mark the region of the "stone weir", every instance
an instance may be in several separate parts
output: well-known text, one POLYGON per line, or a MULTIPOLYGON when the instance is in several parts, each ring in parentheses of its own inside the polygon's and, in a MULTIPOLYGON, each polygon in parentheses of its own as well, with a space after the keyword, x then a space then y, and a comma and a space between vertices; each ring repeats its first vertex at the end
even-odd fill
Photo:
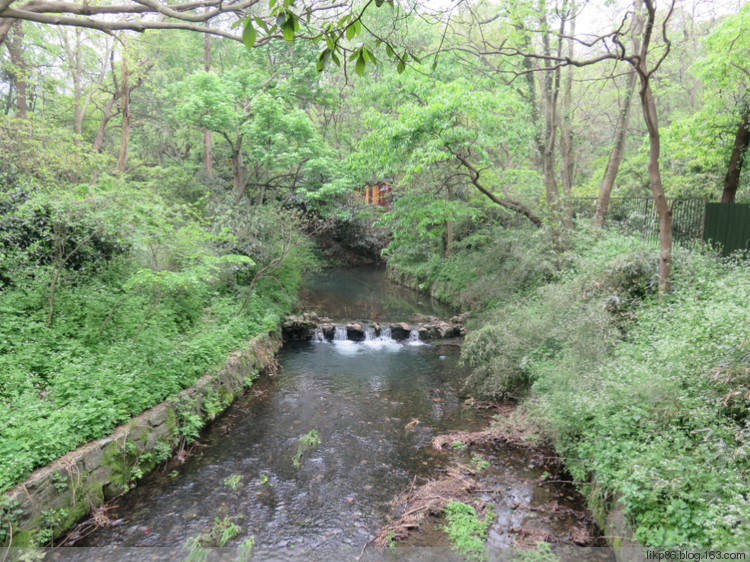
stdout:
POLYGON ((410 340, 416 333, 420 340, 426 342, 463 337, 467 332, 464 324, 467 315, 456 316, 447 321, 431 316, 415 315, 411 317, 409 322, 391 322, 353 321, 342 324, 336 324, 331 318, 318 316, 315 312, 305 312, 301 314, 289 316, 282 325, 282 336, 285 341, 300 341, 323 340, 332 341, 345 333, 347 339, 353 341, 364 341, 373 337, 389 337, 397 341, 410 340))

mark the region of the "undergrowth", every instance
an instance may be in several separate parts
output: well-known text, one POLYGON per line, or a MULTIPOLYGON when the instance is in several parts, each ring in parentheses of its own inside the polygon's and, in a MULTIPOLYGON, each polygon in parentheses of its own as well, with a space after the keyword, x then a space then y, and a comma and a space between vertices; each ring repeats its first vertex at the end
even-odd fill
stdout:
MULTIPOLYGON (((733 549, 750 542, 750 415, 750 283, 750 263, 739 259, 721 260, 709 251, 675 249, 671 292, 660 300, 656 294, 657 250, 636 239, 608 231, 599 234, 581 227, 572 235, 570 249, 546 261, 539 240, 531 238, 526 246, 527 259, 514 262, 532 270, 506 278, 504 272, 509 255, 493 264, 490 259, 503 249, 482 250, 462 263, 484 263, 482 272, 496 271, 495 284, 483 284, 483 299, 473 301, 477 328, 466 338, 461 358, 470 371, 466 388, 480 398, 521 400, 523 413, 552 441, 601 523, 615 506, 623 509, 640 543, 648 547, 733 549)), ((474 291, 460 284, 477 282, 482 274, 456 264, 462 257, 458 252, 448 259, 431 258, 434 271, 420 272, 428 285, 448 276, 454 303, 474 291)), ((500 230, 493 239, 514 238, 518 254, 524 254, 524 241, 500 230)))
POLYGON ((489 506, 485 511, 484 520, 479 520, 476 510, 473 506, 457 501, 451 501, 445 505, 445 516, 446 524, 444 529, 455 549, 469 560, 480 561, 487 559, 484 543, 488 529, 493 520, 494 513, 489 506))
MULTIPOLYGON (((309 249, 301 238, 294 239, 294 217, 288 217, 286 234, 273 229, 282 211, 262 210, 249 230, 226 219, 224 229, 211 234, 192 210, 174 202, 169 204, 143 189, 121 183, 108 187, 104 177, 100 188, 81 186, 82 193, 63 190, 51 192, 0 176, 0 354, 0 492, 7 490, 37 468, 59 457, 83 443, 110 433, 114 427, 195 383, 200 376, 219 367, 230 352, 255 335, 276 330, 283 315, 291 308, 309 249), (281 248, 290 248, 268 278, 254 276, 281 248), (263 246, 266 255, 252 251, 250 242, 263 246)), ((255 211, 245 208, 245 221, 255 211)))

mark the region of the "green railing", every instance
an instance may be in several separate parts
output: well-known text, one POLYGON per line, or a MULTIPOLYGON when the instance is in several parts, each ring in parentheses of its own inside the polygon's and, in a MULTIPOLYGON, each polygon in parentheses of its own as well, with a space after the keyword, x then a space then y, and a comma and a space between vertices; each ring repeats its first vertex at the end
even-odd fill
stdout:
MULTIPOLYGON (((642 239, 656 243, 659 239, 659 223, 658 214, 653 199, 649 197, 612 197, 610 202, 605 224, 616 226, 628 233, 641 236, 642 239)), ((706 204, 706 200, 702 198, 668 198, 667 203, 672 207, 672 226, 673 242, 684 246, 699 243, 703 238, 706 204)), ((597 198, 573 198, 573 216, 585 218, 593 218, 596 210, 597 198)))
POLYGON ((705 215, 705 227, 702 240, 710 241, 716 246, 721 247, 723 255, 728 255, 738 250, 750 250, 750 204, 726 203, 707 203, 705 215))

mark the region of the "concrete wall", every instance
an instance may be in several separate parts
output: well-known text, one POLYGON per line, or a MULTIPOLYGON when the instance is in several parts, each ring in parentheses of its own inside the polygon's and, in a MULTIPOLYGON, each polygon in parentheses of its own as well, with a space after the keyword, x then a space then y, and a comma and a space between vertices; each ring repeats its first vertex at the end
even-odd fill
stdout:
POLYGON ((249 342, 245 350, 233 352, 224 366, 215 373, 205 375, 193 386, 179 393, 175 398, 161 403, 120 426, 109 436, 89 443, 31 474, 28 479, 5 494, 0 505, 0 543, 17 547, 40 545, 62 534, 79 520, 107 500, 131 489, 139 479, 172 455, 187 440, 197 437, 199 429, 211 421, 247 389, 255 377, 275 364, 274 355, 280 345, 280 337, 259 336, 249 342))

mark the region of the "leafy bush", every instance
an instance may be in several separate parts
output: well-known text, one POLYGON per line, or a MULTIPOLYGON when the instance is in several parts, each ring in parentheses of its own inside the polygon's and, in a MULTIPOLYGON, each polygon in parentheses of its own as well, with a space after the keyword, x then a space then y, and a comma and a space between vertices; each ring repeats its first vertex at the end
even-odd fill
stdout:
POLYGON ((240 255, 227 252, 240 245, 230 232, 210 233, 191 209, 179 204, 168 204, 154 193, 113 178, 101 177, 98 188, 68 189, 68 185, 46 192, 30 187, 14 198, 0 200, 13 208, 0 221, 0 249, 17 259, 3 260, 2 273, 9 280, 0 287, 0 446, 0 492, 25 478, 35 468, 61 456, 82 443, 109 433, 115 426, 194 383, 203 374, 224 362, 228 353, 258 333, 273 331, 294 302, 302 264, 310 263, 308 242, 298 234, 294 221, 286 220, 287 236, 278 236, 279 214, 261 211, 253 241, 240 255), (28 238, 27 247, 2 246, 2 239, 19 232, 28 238), (264 264, 257 260, 273 260, 279 257, 271 276, 254 276, 264 264), (68 234, 61 246, 59 230, 52 233, 55 222, 65 225, 68 234), (81 250, 68 260, 58 258, 80 245, 81 250), (52 247, 52 259, 28 259, 28 255, 47 256, 52 247), (248 277, 256 281, 251 291, 247 284, 248 277))

